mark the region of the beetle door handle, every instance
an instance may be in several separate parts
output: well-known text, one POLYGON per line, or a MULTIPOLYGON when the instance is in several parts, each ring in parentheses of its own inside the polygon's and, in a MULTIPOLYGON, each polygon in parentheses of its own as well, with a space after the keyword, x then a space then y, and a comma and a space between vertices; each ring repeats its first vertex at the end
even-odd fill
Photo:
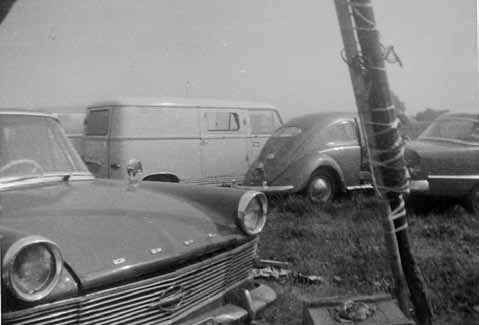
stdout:
POLYGON ((204 145, 208 144, 208 141, 206 140, 201 140, 200 143, 200 145, 204 145))
POLYGON ((261 145, 259 141, 253 141, 252 144, 252 146, 256 148, 259 147, 261 146, 259 145, 261 145))

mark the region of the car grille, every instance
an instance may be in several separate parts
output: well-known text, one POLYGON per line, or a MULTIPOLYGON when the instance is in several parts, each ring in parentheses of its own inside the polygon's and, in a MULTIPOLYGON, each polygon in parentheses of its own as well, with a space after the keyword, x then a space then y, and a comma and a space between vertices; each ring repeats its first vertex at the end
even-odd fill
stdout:
POLYGON ((91 324, 100 325, 122 324, 137 325, 169 323, 180 319, 220 297, 226 292, 248 279, 255 255, 257 241, 254 240, 235 249, 172 272, 137 282, 97 292, 68 300, 37 307, 27 310, 2 314, 2 320, 5 324, 28 325, 32 324, 41 325, 91 324), (182 286, 187 293, 179 307, 173 312, 167 312, 149 306, 158 301, 160 292, 173 286, 182 286))

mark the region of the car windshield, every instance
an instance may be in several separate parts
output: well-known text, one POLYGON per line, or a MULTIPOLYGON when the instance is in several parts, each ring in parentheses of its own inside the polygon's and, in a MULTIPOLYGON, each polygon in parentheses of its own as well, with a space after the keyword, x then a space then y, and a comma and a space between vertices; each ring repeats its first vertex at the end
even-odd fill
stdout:
POLYGON ((89 174, 87 169, 65 135, 58 122, 53 118, 45 116, 22 114, 2 114, 0 120, 0 183, 3 182, 30 177, 38 177, 56 175, 89 174))
POLYGON ((430 126, 420 135, 419 139, 423 138, 438 138, 442 139, 462 141, 471 142, 479 142, 479 121, 471 118, 444 118, 436 121, 430 126))

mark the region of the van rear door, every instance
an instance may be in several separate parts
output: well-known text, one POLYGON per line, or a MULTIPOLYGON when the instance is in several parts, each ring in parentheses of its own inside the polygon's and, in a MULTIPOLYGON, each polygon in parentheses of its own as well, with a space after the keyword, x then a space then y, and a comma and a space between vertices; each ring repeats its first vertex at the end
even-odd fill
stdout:
POLYGON ((229 184, 233 179, 242 180, 247 170, 248 166, 247 116, 245 110, 220 108, 204 108, 200 110, 201 118, 201 160, 204 179, 204 183, 221 184, 229 184))
POLYGON ((84 160, 89 169, 96 177, 103 178, 107 178, 110 176, 109 159, 109 142, 111 109, 106 107, 100 108, 89 108, 86 116, 85 123, 84 160))

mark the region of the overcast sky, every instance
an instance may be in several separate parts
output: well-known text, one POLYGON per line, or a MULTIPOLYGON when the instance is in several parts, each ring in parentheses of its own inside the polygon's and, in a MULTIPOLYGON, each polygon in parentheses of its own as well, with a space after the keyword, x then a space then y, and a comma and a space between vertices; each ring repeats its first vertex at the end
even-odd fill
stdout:
MULTIPOLYGON (((339 54, 342 46, 333 0, 76 0, 18 0, 0 28, 0 107, 25 106, 64 106, 81 108, 91 102, 121 96, 182 96, 263 101, 276 105, 287 119, 298 114, 316 111, 355 109, 348 71, 339 54)), ((405 66, 388 66, 389 78, 393 89, 406 104, 411 113, 428 107, 460 111, 478 109, 476 0, 374 0, 373 4, 383 43, 395 47, 405 66)))

